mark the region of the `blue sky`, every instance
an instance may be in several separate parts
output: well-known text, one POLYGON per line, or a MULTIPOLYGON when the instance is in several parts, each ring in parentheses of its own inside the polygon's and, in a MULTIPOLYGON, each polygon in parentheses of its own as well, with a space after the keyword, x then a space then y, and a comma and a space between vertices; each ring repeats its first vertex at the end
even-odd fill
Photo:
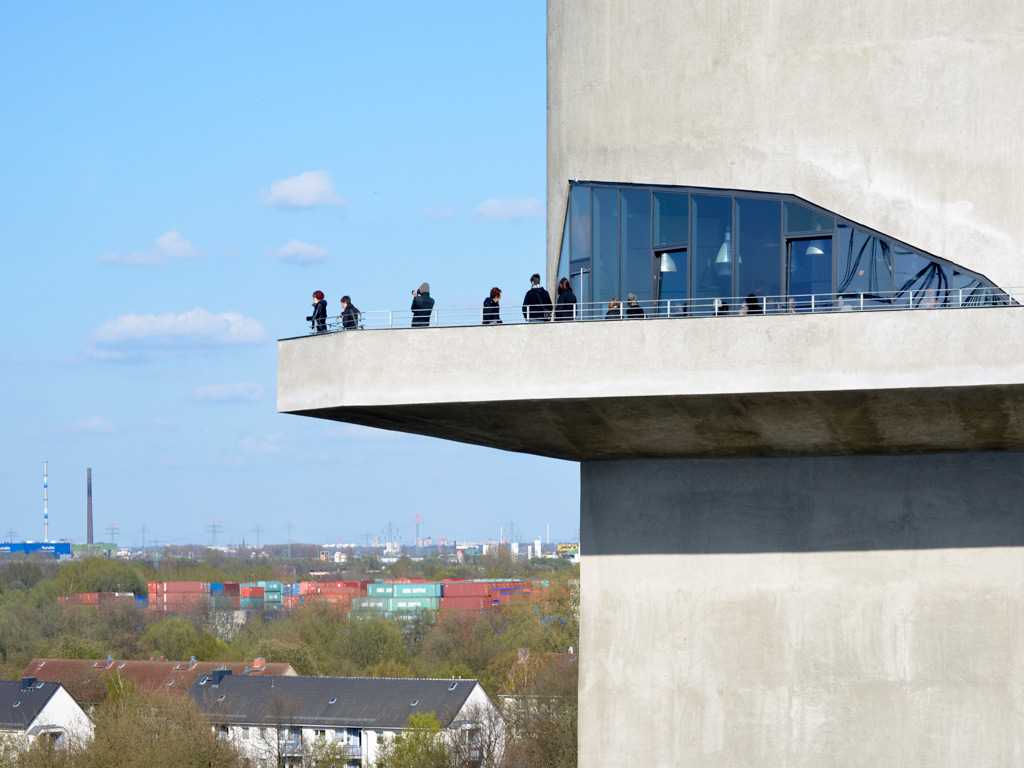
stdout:
POLYGON ((424 533, 482 539, 513 520, 524 537, 537 535, 550 521, 553 539, 577 535, 579 469, 573 464, 275 414, 275 338, 304 331, 310 291, 323 288, 334 305, 347 292, 362 310, 406 307, 410 289, 428 279, 440 306, 477 306, 492 284, 515 296, 544 261, 545 94, 545 6, 543 0, 501 5, 459 2, 413 4, 322 3, 289 10, 278 4, 21 4, 7 9, 0 31, 0 138, 4 147, 1 197, 7 333, 0 365, 3 436, 0 442, 0 528, 37 539, 41 534, 41 460, 50 460, 51 536, 84 538, 84 469, 94 468, 97 530, 118 524, 121 542, 137 542, 144 524, 149 540, 206 542, 209 522, 223 521, 222 541, 252 540, 258 524, 266 541, 300 540, 349 541, 380 533, 390 520, 409 540, 416 511, 424 514, 424 533))

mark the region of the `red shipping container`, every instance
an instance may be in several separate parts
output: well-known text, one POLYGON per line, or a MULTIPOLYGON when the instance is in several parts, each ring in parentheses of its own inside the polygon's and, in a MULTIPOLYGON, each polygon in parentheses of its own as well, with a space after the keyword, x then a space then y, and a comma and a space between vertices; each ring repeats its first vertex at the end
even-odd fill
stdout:
POLYGON ((258 587, 240 587, 240 596, 243 598, 263 598, 265 594, 264 588, 258 587))
POLYGON ((442 597, 446 598, 481 597, 486 597, 490 592, 490 585, 485 583, 475 582, 445 582, 442 587, 442 597))
POLYGON ((237 597, 240 593, 240 584, 237 582, 223 582, 223 591, 225 595, 232 595, 237 597))
POLYGON ((207 593, 209 590, 209 583, 198 581, 170 581, 160 583, 159 590, 168 593, 207 593))
POLYGON ((442 597, 440 601, 440 608, 442 612, 446 611, 461 612, 477 612, 489 609, 491 601, 485 597, 442 597))

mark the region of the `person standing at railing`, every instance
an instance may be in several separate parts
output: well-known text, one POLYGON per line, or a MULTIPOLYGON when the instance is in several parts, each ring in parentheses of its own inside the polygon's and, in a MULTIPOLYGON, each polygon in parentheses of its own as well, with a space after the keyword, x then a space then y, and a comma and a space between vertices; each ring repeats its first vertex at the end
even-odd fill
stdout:
POLYGON ((482 324, 485 325, 503 324, 500 315, 500 308, 501 290, 497 287, 493 287, 490 291, 489 296, 483 301, 482 324))
POLYGON ((557 296, 554 319, 557 321, 569 321, 577 319, 577 298, 572 288, 570 281, 566 277, 562 277, 558 283, 557 292, 557 296))
POLYGON ((432 311, 435 303, 430 294, 430 288, 429 283, 423 282, 419 288, 411 293, 413 297, 411 306, 412 316, 412 327, 429 327, 432 311))
POLYGON ((626 315, 627 319, 646 319, 646 314, 639 302, 637 296, 633 293, 629 293, 627 297, 626 315))
POLYGON ((352 330, 358 328, 360 316, 360 311, 352 304, 349 296, 345 295, 340 300, 342 311, 340 316, 342 328, 346 330, 352 330))
POLYGON ((608 301, 607 310, 605 317, 605 320, 617 320, 622 319, 622 312, 621 303, 618 297, 614 297, 608 301))
POLYGON ((316 333, 322 333, 326 331, 327 315, 327 304, 324 292, 317 290, 312 293, 313 303, 313 311, 311 315, 306 317, 307 322, 310 322, 312 330, 316 333))
POLYGON ((541 286, 540 274, 534 273, 530 279, 531 286, 524 298, 522 309, 523 317, 529 322, 539 322, 550 321, 552 312, 552 300, 548 291, 541 286))

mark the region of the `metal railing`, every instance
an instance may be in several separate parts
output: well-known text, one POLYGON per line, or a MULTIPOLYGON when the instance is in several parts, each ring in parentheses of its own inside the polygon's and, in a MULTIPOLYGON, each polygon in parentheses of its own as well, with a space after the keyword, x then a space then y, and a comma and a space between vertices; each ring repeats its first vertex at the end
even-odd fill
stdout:
POLYGON ((959 289, 931 288, 893 292, 852 292, 763 296, 685 298, 630 302, 597 302, 547 306, 531 306, 526 313, 521 306, 508 304, 497 307, 435 307, 431 310, 383 310, 360 312, 357 317, 328 317, 320 331, 308 327, 304 335, 350 331, 411 328, 483 326, 551 322, 585 322, 654 319, 668 319, 890 311, 963 309, 1024 306, 1024 289, 1005 289, 990 287, 959 289))

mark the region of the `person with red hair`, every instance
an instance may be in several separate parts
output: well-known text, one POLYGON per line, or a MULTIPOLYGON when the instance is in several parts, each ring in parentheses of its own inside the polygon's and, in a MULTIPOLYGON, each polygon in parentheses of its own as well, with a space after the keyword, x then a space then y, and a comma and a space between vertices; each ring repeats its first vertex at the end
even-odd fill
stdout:
POLYGON ((315 290, 312 295, 313 301, 313 313, 305 319, 310 322, 312 330, 317 334, 326 332, 327 318, 327 304, 324 292, 320 290, 315 290))
POLYGON ((503 324, 500 315, 500 308, 501 290, 497 287, 493 287, 490 291, 488 298, 484 299, 483 306, 482 321, 484 325, 503 324))

